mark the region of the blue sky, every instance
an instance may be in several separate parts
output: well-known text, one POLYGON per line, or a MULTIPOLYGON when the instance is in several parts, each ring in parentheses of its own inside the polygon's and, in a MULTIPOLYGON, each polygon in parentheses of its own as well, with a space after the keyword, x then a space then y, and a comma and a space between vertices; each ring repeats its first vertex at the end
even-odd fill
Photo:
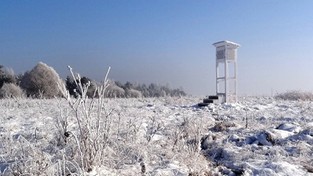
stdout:
POLYGON ((54 1, 42 0, 22 1, 1 0, 0 5, 0 64, 14 69, 16 73, 21 73, 31 69, 37 62, 42 61, 53 67, 64 78, 68 74, 67 65, 71 65, 78 73, 100 81, 108 66, 112 67, 110 78, 124 82, 129 81, 141 83, 153 83, 168 84, 172 87, 183 87, 186 92, 196 95, 206 95, 215 93, 215 49, 212 43, 223 40, 229 40, 242 45, 238 50, 238 90, 241 95, 268 95, 272 93, 293 90, 313 91, 313 57, 313 1, 309 0, 296 1, 292 0, 206 0, 189 1, 181 0, 159 0, 155 1, 119 0, 84 1, 74 0, 54 1))

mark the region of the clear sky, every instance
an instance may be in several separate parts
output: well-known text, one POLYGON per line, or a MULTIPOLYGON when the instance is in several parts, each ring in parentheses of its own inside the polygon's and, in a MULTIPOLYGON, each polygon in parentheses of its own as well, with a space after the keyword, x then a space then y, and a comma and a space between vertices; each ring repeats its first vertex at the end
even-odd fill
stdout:
POLYGON ((140 0, 95 0, 91 1, 69 0, 0 0, 0 64, 14 69, 16 73, 21 73, 31 69, 40 61, 44 62, 53 67, 64 79, 68 74, 67 65, 71 65, 75 70, 88 77, 99 80, 103 77, 108 66, 112 66, 110 78, 124 82, 152 83, 168 84, 172 87, 183 87, 186 92, 195 95, 206 95, 215 93, 215 49, 212 43, 223 40, 229 40, 240 44, 238 51, 238 90, 241 95, 266 95, 287 90, 294 90, 313 91, 313 0, 307 0, 208 0, 140 0))

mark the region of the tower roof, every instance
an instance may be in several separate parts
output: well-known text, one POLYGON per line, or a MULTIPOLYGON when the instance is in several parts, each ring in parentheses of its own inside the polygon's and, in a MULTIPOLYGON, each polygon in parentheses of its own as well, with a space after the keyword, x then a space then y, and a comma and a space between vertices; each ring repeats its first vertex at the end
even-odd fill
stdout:
POLYGON ((225 41, 220 41, 212 44, 216 47, 223 46, 227 46, 232 48, 236 48, 240 47, 240 45, 236 43, 230 41, 224 40, 225 41))

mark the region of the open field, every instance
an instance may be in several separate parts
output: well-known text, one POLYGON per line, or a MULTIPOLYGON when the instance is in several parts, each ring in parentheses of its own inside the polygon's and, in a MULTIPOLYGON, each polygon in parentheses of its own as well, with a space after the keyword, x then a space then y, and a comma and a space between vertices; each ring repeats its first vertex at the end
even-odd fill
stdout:
MULTIPOLYGON (((313 107, 311 101, 282 101, 266 97, 247 97, 234 104, 211 105, 204 108, 199 108, 195 105, 202 100, 198 98, 153 98, 131 99, 105 99, 104 104, 104 113, 99 117, 103 119, 101 127, 106 129, 106 144, 94 144, 101 146, 99 150, 101 154, 94 160, 92 169, 85 172, 81 167, 81 158, 78 151, 81 146, 77 145, 77 139, 79 135, 75 114, 71 109, 66 101, 62 99, 36 100, 28 99, 4 99, 0 101, 0 133, 1 137, 0 152, 0 170, 3 175, 84 175, 198 175, 313 175, 313 107)), ((90 121, 98 116, 90 109, 90 121)))

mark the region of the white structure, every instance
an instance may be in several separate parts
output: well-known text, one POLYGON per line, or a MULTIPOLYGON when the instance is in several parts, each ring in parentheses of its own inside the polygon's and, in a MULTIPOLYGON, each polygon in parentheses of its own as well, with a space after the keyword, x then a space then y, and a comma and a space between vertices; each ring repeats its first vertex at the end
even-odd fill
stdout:
POLYGON ((213 44, 216 48, 216 93, 219 99, 222 103, 225 102, 236 102, 237 100, 237 49, 240 45, 233 42, 227 41, 221 41, 213 44))

